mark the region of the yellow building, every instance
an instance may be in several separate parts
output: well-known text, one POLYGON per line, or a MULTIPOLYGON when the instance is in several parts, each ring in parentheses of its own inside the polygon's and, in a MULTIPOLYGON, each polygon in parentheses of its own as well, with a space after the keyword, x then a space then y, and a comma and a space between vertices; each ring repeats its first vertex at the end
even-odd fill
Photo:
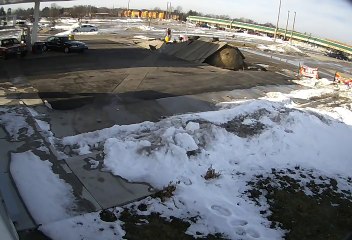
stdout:
POLYGON ((151 11, 151 17, 149 18, 156 19, 158 18, 158 12, 157 11, 153 11, 152 13, 151 11))
POLYGON ((134 18, 140 18, 141 16, 141 11, 137 10, 133 10, 131 13, 131 17, 134 18))
POLYGON ((142 11, 141 17, 144 18, 150 18, 149 15, 150 12, 146 10, 142 11))
POLYGON ((160 20, 165 19, 165 12, 159 12, 158 17, 160 20))
POLYGON ((129 10, 124 10, 122 14, 123 17, 130 17, 131 15, 131 11, 129 10))
POLYGON ((165 11, 161 11, 137 10, 124 10, 121 14, 122 17, 135 18, 155 19, 159 19, 162 20, 168 18, 175 20, 179 20, 180 18, 180 16, 175 14, 167 16, 166 12, 165 11))
POLYGON ((180 16, 175 14, 170 16, 172 17, 171 18, 176 21, 179 21, 180 20, 180 16))

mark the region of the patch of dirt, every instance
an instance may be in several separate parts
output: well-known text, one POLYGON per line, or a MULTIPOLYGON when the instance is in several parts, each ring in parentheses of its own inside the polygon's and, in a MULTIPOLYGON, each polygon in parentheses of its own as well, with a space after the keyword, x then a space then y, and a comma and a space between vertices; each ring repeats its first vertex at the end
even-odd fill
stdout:
POLYGON ((219 178, 221 174, 220 173, 215 171, 215 168, 214 170, 211 166, 210 169, 209 167, 206 173, 203 177, 205 180, 215 179, 219 178))
POLYGON ((265 125, 258 120, 263 116, 267 115, 271 112, 265 109, 259 109, 259 110, 251 114, 238 116, 230 121, 226 123, 221 125, 221 127, 225 128, 227 131, 235 134, 240 137, 245 138, 246 138, 257 135, 261 133, 262 133, 265 128, 265 125), (245 124, 242 122, 246 119, 252 119, 257 121, 253 121, 253 123, 249 124, 245 124))
MULTIPOLYGON (((272 228, 279 227, 289 231, 284 238, 289 240, 334 239, 345 239, 352 230, 352 196, 350 191, 342 190, 338 190, 337 180, 321 176, 314 176, 313 172, 306 171, 298 167, 295 169, 278 170, 273 169, 271 174, 265 177, 261 175, 257 176, 255 180, 247 184, 253 187, 247 192, 248 196, 260 205, 259 198, 263 196, 267 199, 269 206, 270 213, 268 218, 272 223, 272 228), (306 191, 310 191, 313 195, 307 195, 306 191)), ((348 179, 347 184, 352 185, 348 179)))
MULTIPOLYGON (((239 47, 254 48, 252 49, 256 48, 256 44, 245 42, 247 43, 241 42, 240 42, 233 41, 229 42, 229 45, 233 47, 239 47)), ((233 38, 235 37, 234 35, 233 38)))
POLYGON ((336 107, 343 107, 348 109, 351 110, 351 104, 350 106, 351 100, 351 99, 341 96, 339 96, 339 93, 334 93, 330 95, 332 96, 326 95, 324 95, 320 97, 314 97, 310 99, 310 100, 303 104, 305 106, 303 107, 319 108, 323 108, 332 109, 336 107))
POLYGON ((155 193, 153 196, 155 198, 160 198, 161 202, 164 202, 170 198, 174 195, 174 191, 176 190, 176 185, 171 183, 168 186, 164 187, 164 189, 160 191, 155 193))
MULTIPOLYGON (((139 239, 148 240, 190 240, 195 239, 194 237, 185 233, 191 224, 189 223, 173 217, 169 220, 160 216, 160 215, 156 213, 152 213, 146 216, 136 214, 133 210, 125 210, 121 213, 120 220, 124 222, 122 227, 126 232, 124 239, 133 240, 141 240, 139 239)), ((226 239, 221 234, 217 234, 204 237, 196 238, 199 239, 217 240, 226 239)))
POLYGON ((102 210, 104 211, 101 211, 99 215, 100 215, 100 219, 105 222, 115 222, 117 219, 116 215, 111 211, 107 210, 102 210))

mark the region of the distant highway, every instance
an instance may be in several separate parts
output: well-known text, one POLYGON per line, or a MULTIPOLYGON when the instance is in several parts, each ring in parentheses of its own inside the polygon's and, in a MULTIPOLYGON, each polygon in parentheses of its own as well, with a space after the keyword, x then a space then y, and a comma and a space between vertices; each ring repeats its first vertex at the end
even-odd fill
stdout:
MULTIPOLYGON (((246 23, 230 20, 218 19, 206 17, 194 16, 189 16, 187 19, 188 21, 200 23, 207 23, 229 28, 240 28, 244 29, 257 31, 257 32, 273 34, 275 33, 275 28, 267 27, 254 24, 246 23)), ((350 46, 325 39, 314 37, 310 35, 304 34, 297 32, 293 32, 293 39, 301 41, 332 49, 341 51, 348 54, 352 54, 352 46, 350 46)), ((278 29, 278 35, 284 36, 285 32, 285 29, 278 29)), ((287 36, 290 37, 291 31, 287 32, 287 36)))

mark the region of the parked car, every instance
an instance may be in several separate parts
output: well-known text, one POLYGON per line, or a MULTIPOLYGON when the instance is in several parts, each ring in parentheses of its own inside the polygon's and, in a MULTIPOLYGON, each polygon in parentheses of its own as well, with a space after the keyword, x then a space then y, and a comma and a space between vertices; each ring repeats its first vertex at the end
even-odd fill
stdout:
POLYGON ((56 51, 62 51, 66 53, 73 52, 83 52, 88 49, 87 45, 84 43, 79 41, 71 40, 66 36, 52 36, 47 38, 43 47, 43 51, 51 50, 56 51))
POLYGON ((27 50, 26 45, 27 44, 21 43, 15 38, 4 38, 0 40, 0 56, 5 59, 9 58, 11 56, 15 56, 19 55, 19 56, 23 57, 27 54, 27 50))
POLYGON ((16 25, 17 25, 21 27, 23 27, 27 25, 27 24, 25 20, 17 20, 16 25))
POLYGON ((73 28, 73 32, 97 32, 98 30, 99 29, 95 26, 87 24, 85 24, 81 25, 81 26, 74 29, 73 28))
POLYGON ((327 56, 341 60, 347 61, 351 61, 350 60, 347 55, 343 52, 339 51, 330 51, 325 55, 327 56))

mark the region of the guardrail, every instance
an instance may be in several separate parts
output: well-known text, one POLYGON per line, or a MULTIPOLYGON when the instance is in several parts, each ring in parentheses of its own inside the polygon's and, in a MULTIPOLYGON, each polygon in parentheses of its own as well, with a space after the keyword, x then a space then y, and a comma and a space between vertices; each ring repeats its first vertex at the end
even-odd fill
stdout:
MULTIPOLYGON (((273 34, 275 33, 275 28, 268 27, 254 24, 246 23, 230 20, 218 19, 206 17, 194 16, 188 16, 187 20, 195 22, 208 23, 213 24, 230 28, 240 28, 257 31, 259 32, 273 34)), ((328 40, 297 32, 293 32, 292 40, 293 39, 313 44, 320 46, 329 48, 347 53, 352 55, 352 46, 350 46, 328 40)), ((277 34, 283 36, 285 33, 285 29, 279 28, 277 34)), ((291 36, 291 31, 287 32, 287 36, 291 36)))

